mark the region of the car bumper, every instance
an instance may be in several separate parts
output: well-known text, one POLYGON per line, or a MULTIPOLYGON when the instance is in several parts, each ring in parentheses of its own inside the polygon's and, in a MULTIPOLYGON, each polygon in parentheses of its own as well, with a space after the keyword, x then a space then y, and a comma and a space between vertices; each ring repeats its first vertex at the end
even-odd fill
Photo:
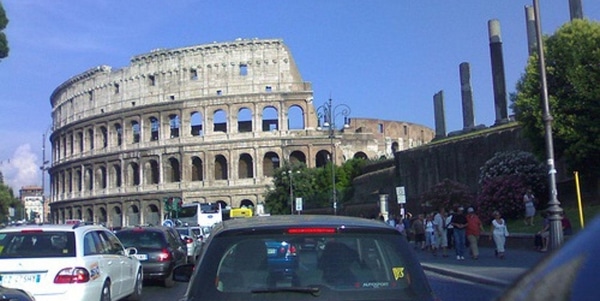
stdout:
POLYGON ((174 267, 173 263, 167 262, 163 263, 143 263, 142 265, 143 269, 143 273, 144 279, 163 279, 170 275, 174 267))

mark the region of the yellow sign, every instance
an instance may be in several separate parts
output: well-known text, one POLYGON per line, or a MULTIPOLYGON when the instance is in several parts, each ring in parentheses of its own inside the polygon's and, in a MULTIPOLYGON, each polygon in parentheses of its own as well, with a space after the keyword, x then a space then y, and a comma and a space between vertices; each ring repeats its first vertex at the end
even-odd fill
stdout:
POLYGON ((397 280, 401 278, 404 278, 404 267, 394 267, 392 270, 396 281, 397 280))

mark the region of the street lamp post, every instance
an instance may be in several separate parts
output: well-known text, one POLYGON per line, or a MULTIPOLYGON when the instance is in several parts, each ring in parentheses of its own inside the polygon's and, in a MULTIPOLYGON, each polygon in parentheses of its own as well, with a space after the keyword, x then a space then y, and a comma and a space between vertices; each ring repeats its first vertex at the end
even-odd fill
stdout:
MULTIPOLYGON (((292 216, 294 213, 294 201, 293 182, 293 175, 294 171, 290 169, 290 170, 287 171, 287 173, 289 177, 289 190, 290 208, 290 212, 292 216)), ((296 173, 299 173, 299 171, 296 171, 296 173)))
POLYGON ((548 208, 550 224, 549 233, 549 249, 557 249, 563 243, 562 216, 563 211, 557 198, 556 173, 554 162, 554 156, 552 132, 552 122, 553 118, 550 112, 548 97, 548 90, 547 86, 543 44, 541 26, 539 7, 539 0, 534 0, 534 10, 536 27, 537 49, 539 57, 539 66, 543 108, 543 117, 545 132, 546 149, 548 169, 550 192, 550 200, 548 203, 548 208))
POLYGON ((46 172, 48 169, 49 160, 46 160, 46 142, 48 131, 50 130, 50 126, 47 131, 43 134, 42 151, 42 164, 40 168, 42 175, 42 185, 41 189, 42 207, 41 221, 39 221, 43 223, 46 222, 46 214, 47 214, 45 210, 46 203, 45 196, 45 176, 46 172))
MULTIPOLYGON (((344 116, 344 128, 348 128, 348 120, 347 118, 351 112, 350 107, 345 104, 338 104, 333 106, 331 97, 328 102, 318 108, 317 111, 321 111, 318 116, 323 118, 323 127, 328 128, 328 137, 330 140, 331 153, 332 185, 332 203, 334 211, 334 215, 337 215, 337 201, 336 178, 336 174, 335 170, 336 164, 336 154, 334 141, 335 135, 335 121, 336 117, 340 116, 344 116)), ((320 125, 320 118, 319 123, 320 125)))

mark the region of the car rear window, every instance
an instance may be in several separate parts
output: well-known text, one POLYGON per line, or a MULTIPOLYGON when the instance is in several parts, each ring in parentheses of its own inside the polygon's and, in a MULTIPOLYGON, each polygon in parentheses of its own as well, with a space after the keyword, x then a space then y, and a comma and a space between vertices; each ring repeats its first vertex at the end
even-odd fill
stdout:
POLYGON ((147 248, 152 249, 160 249, 166 247, 167 245, 164 234, 158 231, 140 230, 123 230, 116 233, 116 235, 125 247, 147 248))
POLYGON ((75 240, 73 232, 45 231, 37 231, 33 232, 25 231, 20 232, 14 232, 0 233, 0 258, 39 258, 62 257, 75 257, 75 240))
MULTIPOLYGON (((194 280, 195 291, 208 299, 219 300, 259 294, 267 295, 272 294, 281 298, 296 294, 285 288, 314 288, 319 290, 320 300, 374 300, 385 299, 392 295, 413 298, 420 294, 427 295, 430 289, 424 276, 422 269, 405 242, 401 244, 399 235, 364 233, 321 235, 251 235, 214 238, 202 261, 194 280)), ((307 298, 312 297, 308 289, 307 298)))

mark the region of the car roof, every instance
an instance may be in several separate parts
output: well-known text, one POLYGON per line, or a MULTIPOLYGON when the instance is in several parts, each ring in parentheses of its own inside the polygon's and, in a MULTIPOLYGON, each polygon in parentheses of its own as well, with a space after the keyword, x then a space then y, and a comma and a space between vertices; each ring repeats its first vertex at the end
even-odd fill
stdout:
POLYGON ((76 224, 33 224, 31 225, 27 225, 7 227, 0 230, 0 232, 17 232, 33 230, 53 231, 74 232, 84 231, 90 229, 106 229, 106 228, 98 225, 76 224))
POLYGON ((324 227, 347 228, 358 228, 387 231, 392 230, 398 232, 392 227, 386 223, 380 221, 363 218, 342 216, 322 215, 276 215, 272 216, 258 216, 250 218, 240 219, 231 219, 217 224, 212 232, 232 231, 254 229, 284 228, 292 226, 309 227, 324 227))

